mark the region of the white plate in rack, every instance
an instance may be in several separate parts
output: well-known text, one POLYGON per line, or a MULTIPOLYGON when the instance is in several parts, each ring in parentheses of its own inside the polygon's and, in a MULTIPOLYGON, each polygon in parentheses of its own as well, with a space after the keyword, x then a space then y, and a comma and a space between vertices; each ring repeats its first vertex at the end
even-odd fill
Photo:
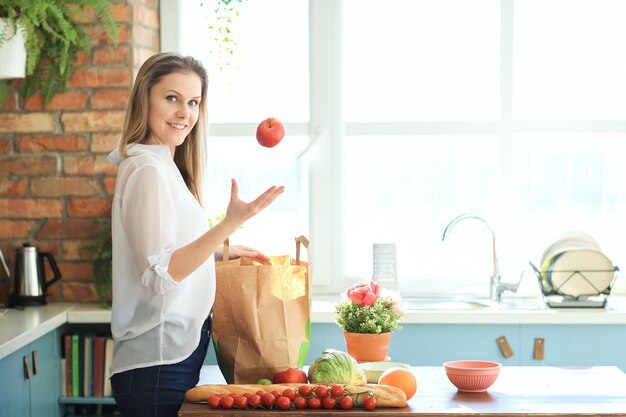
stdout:
POLYGON ((555 290, 562 294, 577 297, 583 295, 596 295, 604 292, 609 288, 614 276, 614 266, 610 259, 600 251, 590 250, 570 250, 563 253, 555 259, 551 266, 549 275, 550 283, 555 290))

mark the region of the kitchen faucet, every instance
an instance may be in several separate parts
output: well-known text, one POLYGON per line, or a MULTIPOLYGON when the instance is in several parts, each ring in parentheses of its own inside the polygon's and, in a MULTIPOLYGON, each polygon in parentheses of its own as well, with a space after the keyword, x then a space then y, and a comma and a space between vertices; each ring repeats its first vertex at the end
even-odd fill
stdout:
POLYGON ((496 248, 496 239, 494 231, 482 217, 471 214, 465 213, 456 217, 450 221, 444 230, 442 238, 442 241, 445 241, 447 235, 452 228, 458 223, 467 219, 473 219, 482 222, 489 230, 492 236, 492 251, 493 273, 490 279, 490 300, 500 303, 502 294, 505 291, 516 292, 521 281, 521 277, 517 284, 507 283, 502 283, 499 271, 499 265, 496 248))

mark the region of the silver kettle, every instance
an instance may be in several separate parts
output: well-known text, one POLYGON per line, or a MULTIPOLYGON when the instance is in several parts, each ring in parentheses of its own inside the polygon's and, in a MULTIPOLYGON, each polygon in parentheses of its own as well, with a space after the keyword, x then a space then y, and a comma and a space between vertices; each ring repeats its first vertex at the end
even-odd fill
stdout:
MULTIPOLYGON (((33 306, 46 304, 46 293, 49 286, 55 282, 62 278, 61 274, 52 253, 48 252, 38 252, 37 248, 26 241, 21 248, 15 249, 15 262, 13 280, 13 291, 9 296, 9 306, 33 306), (44 259, 47 259, 53 271, 54 275, 51 279, 47 280, 45 276, 44 259)), ((0 255, 5 270, 8 276, 9 271, 0 255)))

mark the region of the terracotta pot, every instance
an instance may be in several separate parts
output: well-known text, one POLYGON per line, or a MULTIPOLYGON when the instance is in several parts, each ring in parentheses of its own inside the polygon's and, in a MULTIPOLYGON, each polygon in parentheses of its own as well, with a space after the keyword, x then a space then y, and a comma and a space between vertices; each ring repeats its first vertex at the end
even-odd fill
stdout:
POLYGON ((390 341, 391 332, 378 334, 354 333, 344 332, 344 336, 346 343, 347 353, 359 362, 371 362, 386 361, 388 349, 390 341))

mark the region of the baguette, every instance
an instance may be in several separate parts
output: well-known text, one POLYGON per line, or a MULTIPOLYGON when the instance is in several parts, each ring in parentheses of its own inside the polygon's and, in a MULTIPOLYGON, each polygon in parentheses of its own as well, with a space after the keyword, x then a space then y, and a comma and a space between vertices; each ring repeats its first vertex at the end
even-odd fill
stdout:
MULTIPOLYGON (((233 394, 255 393, 260 390, 271 392, 275 390, 281 392, 288 388, 292 388, 296 390, 298 387, 308 384, 295 383, 290 384, 274 384, 268 385, 250 384, 246 385, 236 384, 207 384, 197 386, 187 391, 185 395, 186 400, 192 402, 206 402, 211 395, 220 394, 233 394)), ((377 401, 377 407, 405 407, 407 402, 406 394, 399 388, 387 385, 373 384, 366 385, 343 385, 346 393, 352 396, 356 405, 362 405, 365 397, 369 394, 374 396, 377 401)), ((317 384, 309 384, 314 388, 317 384)))

